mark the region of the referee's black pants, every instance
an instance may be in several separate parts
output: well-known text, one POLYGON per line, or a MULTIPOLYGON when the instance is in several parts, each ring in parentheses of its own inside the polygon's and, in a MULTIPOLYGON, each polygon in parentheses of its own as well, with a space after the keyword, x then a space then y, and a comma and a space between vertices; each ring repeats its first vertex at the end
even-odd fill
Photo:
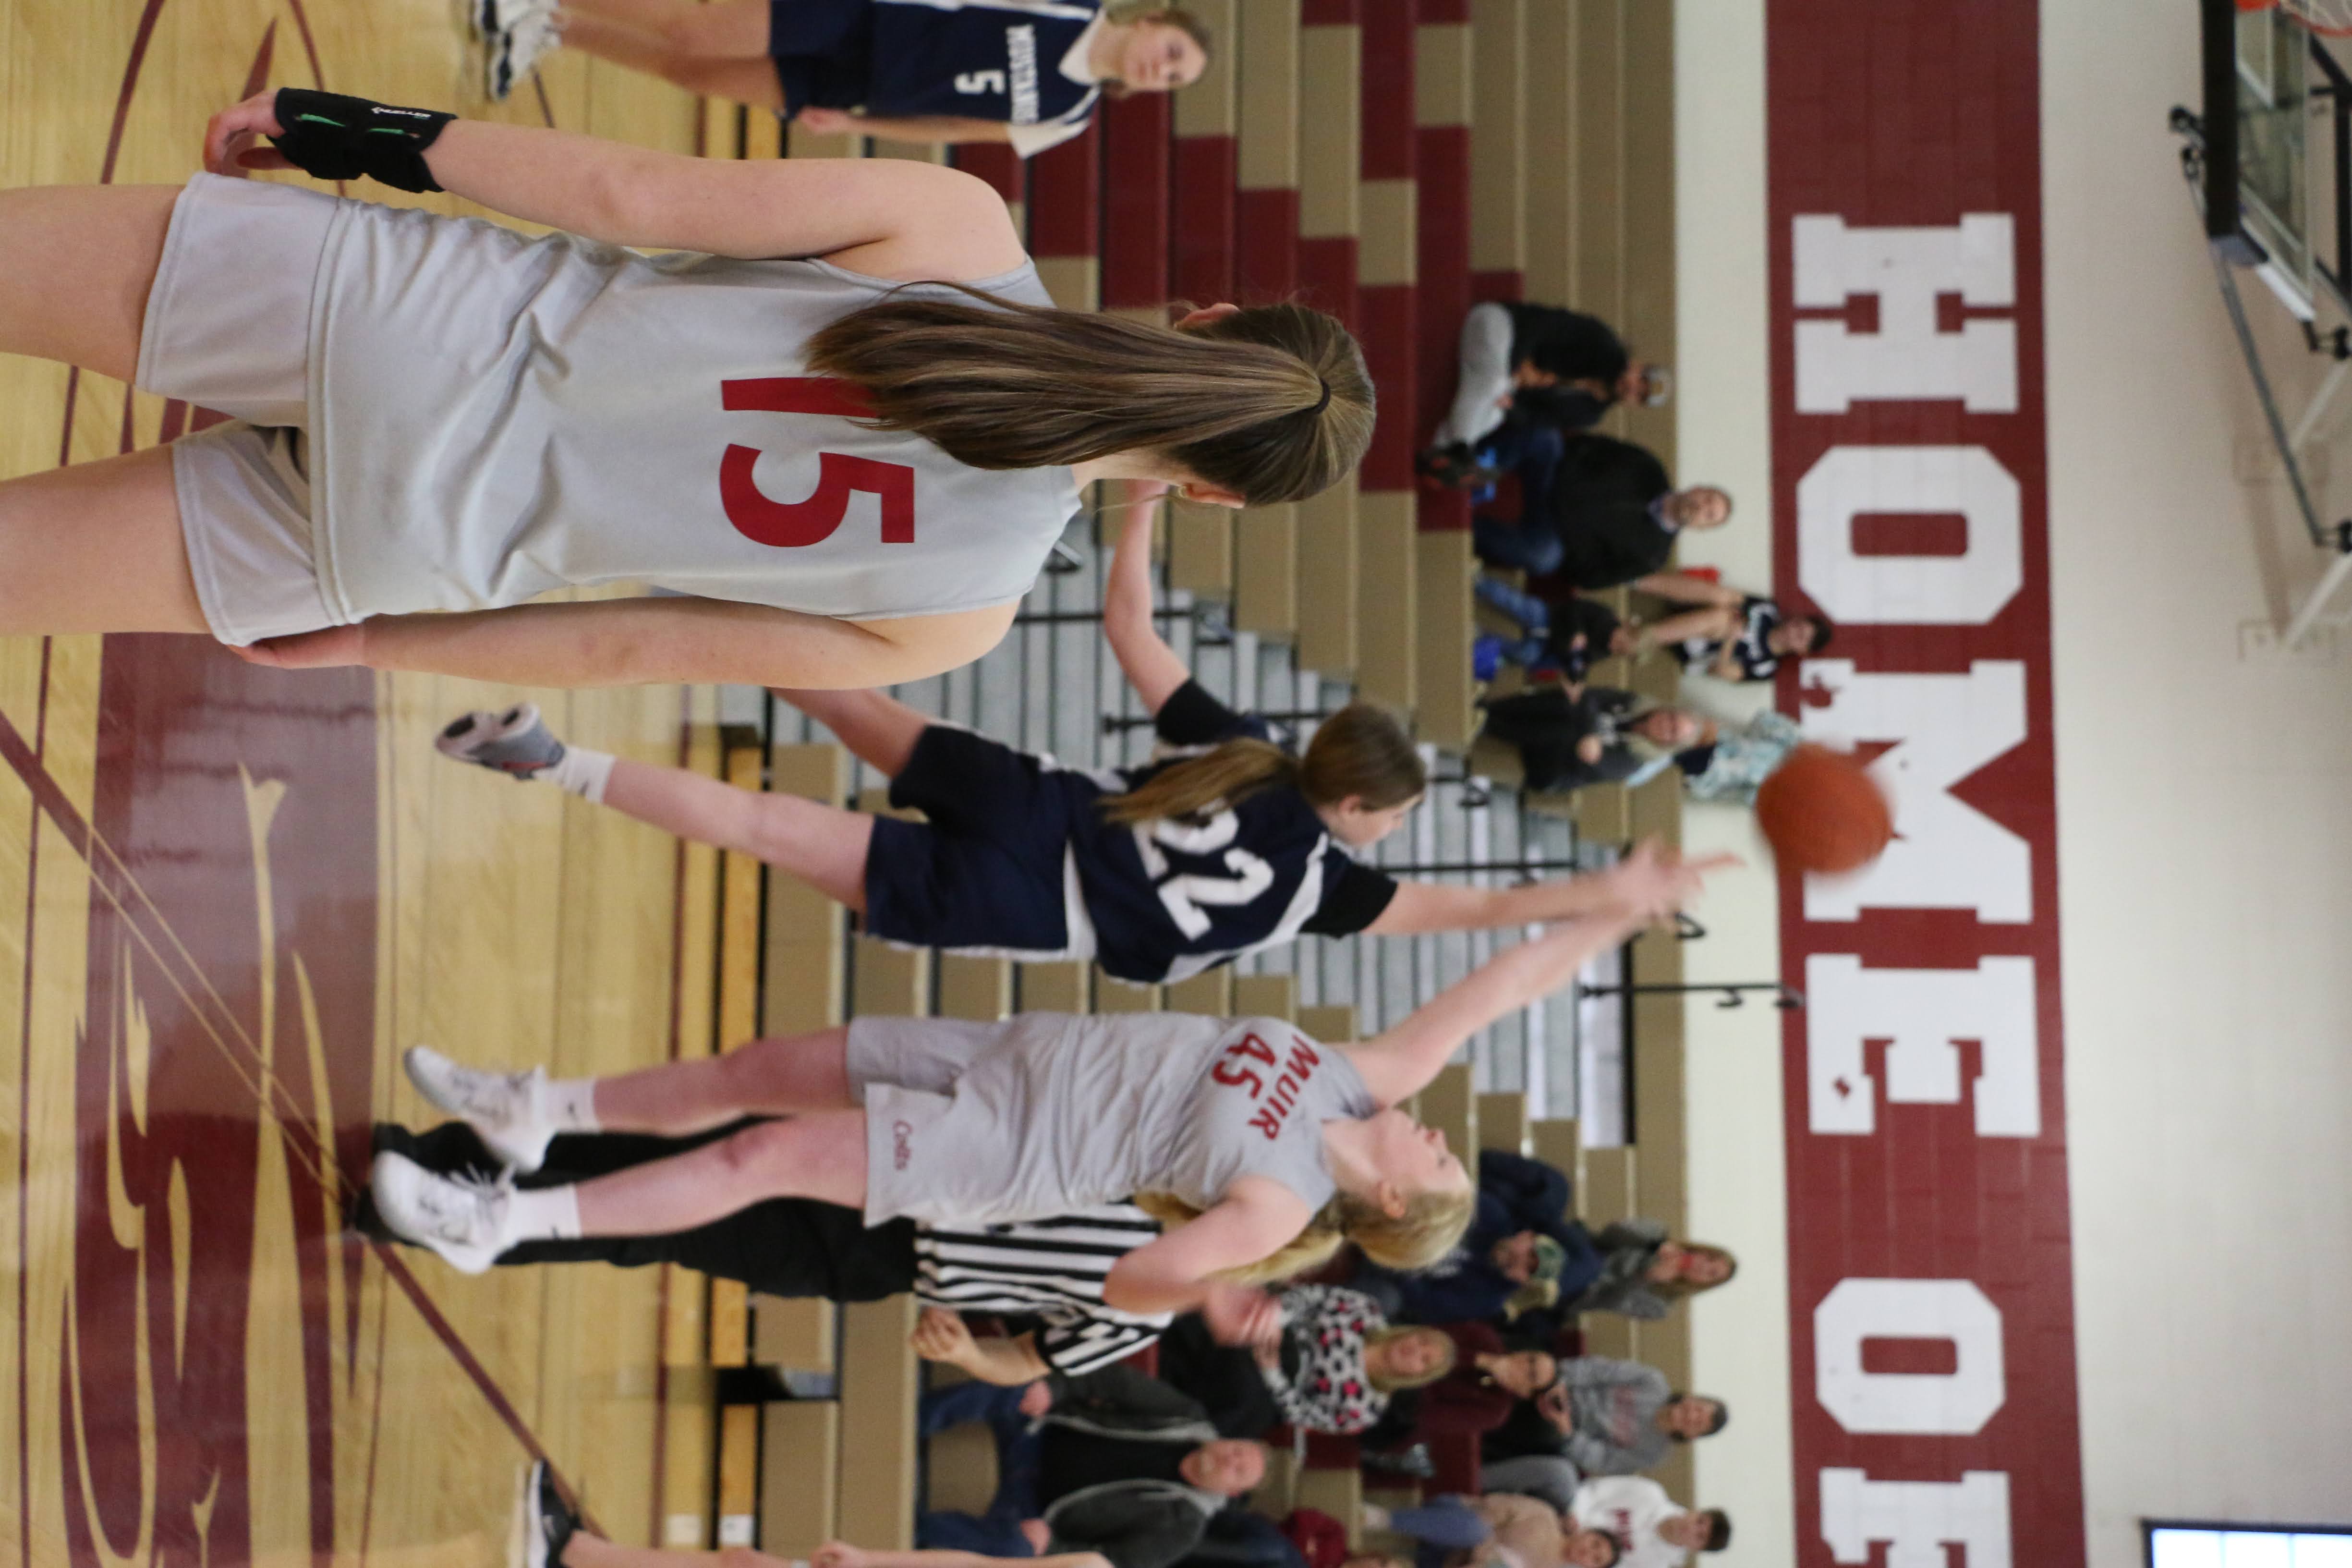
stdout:
MULTIPOLYGON (((703 1226, 667 1235, 588 1237, 521 1243, 498 1258, 499 1267, 589 1261, 630 1268, 669 1262, 779 1297, 866 1301, 910 1291, 916 1279, 913 1221, 900 1218, 869 1229, 857 1210, 811 1199, 785 1198, 760 1202, 703 1226)), ((566 1184, 683 1152, 738 1130, 730 1126, 682 1140, 632 1133, 564 1134, 553 1139, 542 1169, 516 1182, 520 1188, 566 1184)), ((402 1153, 435 1173, 495 1174, 501 1165, 466 1122, 448 1122, 420 1134, 389 1122, 374 1127, 374 1151, 402 1153)), ((363 1189, 352 1215, 355 1227, 380 1239, 399 1240, 383 1227, 363 1189)))

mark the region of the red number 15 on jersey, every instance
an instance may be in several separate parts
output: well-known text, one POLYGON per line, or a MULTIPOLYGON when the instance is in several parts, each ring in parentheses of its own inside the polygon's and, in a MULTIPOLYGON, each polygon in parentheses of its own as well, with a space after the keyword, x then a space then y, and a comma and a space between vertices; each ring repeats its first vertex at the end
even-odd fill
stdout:
MULTIPOLYGON (((784 548, 814 545, 830 537, 842 523, 854 493, 874 493, 880 500, 880 539, 885 544, 915 542, 915 470, 908 466, 826 451, 820 453, 820 479, 815 492, 801 501, 781 502, 761 492, 752 475, 760 449, 730 443, 723 453, 719 481, 722 504, 728 520, 740 533, 760 544, 784 548)), ((862 389, 835 379, 814 377, 768 377, 721 381, 724 410, 869 417, 873 411, 862 389)))

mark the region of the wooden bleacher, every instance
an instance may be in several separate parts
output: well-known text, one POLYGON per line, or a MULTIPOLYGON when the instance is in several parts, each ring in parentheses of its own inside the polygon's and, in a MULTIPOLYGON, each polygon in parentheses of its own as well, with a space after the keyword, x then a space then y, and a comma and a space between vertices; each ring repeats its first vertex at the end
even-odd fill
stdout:
MULTIPOLYGON (((1382 424, 1360 475, 1303 504, 1244 512, 1171 507, 1164 559, 1169 584, 1230 603, 1236 629, 1295 641, 1300 663, 1412 715, 1422 738, 1462 749, 1472 733, 1470 559, 1460 498, 1416 489, 1411 458, 1451 392, 1454 333, 1472 300, 1528 298, 1570 303, 1613 320, 1646 357, 1673 357, 1672 9, 1636 0, 1192 0, 1219 39, 1210 79, 1172 99, 1143 94, 1106 107, 1096 130, 1024 164, 1000 146, 956 148, 951 161, 995 184, 1024 228, 1050 293, 1070 308, 1145 311, 1168 300, 1303 298, 1346 318, 1363 339, 1382 400, 1382 424)), ((746 1486, 756 1483, 762 1543, 792 1556, 838 1532, 872 1548, 905 1544, 910 1517, 916 1365, 905 1344, 912 1304, 738 1303, 674 1272, 664 1338, 670 1377, 706 1378, 729 1360, 839 1375, 838 1398, 794 1400, 710 1426, 689 1403, 673 1406, 664 1505, 670 1544, 718 1540, 712 1499, 740 1520, 746 1486)), ((1028 964, 908 953, 848 935, 840 910, 789 878, 751 879, 688 852, 687 897, 706 900, 714 964, 741 966, 722 935, 749 926, 766 976, 755 1015, 767 1033, 817 1027, 859 1011, 994 1018, 1012 1009, 1170 1009, 1285 1017, 1323 1039, 1354 1037, 1353 1008, 1300 1006, 1292 977, 1214 972, 1165 987, 1128 986, 1076 963, 1028 964)), ((1573 1121, 1531 1120, 1521 1096, 1475 1092, 1468 1067, 1455 1065, 1421 1097, 1421 1110, 1465 1157, 1479 1148, 1527 1149, 1575 1173, 1580 1212, 1599 1224, 1633 1209, 1680 1228, 1684 1203, 1679 1007, 1644 1000, 1635 1016, 1640 1150, 1581 1150, 1573 1121)), ((704 147, 714 155, 939 156, 936 152, 779 131, 770 118, 712 103, 703 110, 704 147)), ((1638 792, 1584 791, 1569 809, 1588 838, 1678 837, 1679 797, 1666 780, 1638 792)), ((1300 1472, 1284 1454, 1260 1501, 1319 1501, 1358 1531, 1361 1482, 1354 1470, 1300 1472)), ((837 747, 784 746, 764 758, 769 787, 840 800, 848 773, 837 747)), ((1638 1355, 1687 1378, 1687 1328, 1593 1319, 1594 1349, 1638 1355)), ((1672 410, 1616 412, 1609 426, 1674 458, 1672 410)), ((1633 953, 1638 979, 1679 978, 1675 944, 1646 937, 1633 953)), ((711 771, 758 768, 697 735, 711 771)), ((742 1038, 717 1022, 690 1051, 742 1038)), ((1686 1453, 1660 1476, 1686 1496, 1686 1453)), ((1630 678, 1643 690, 1671 673, 1655 666, 1630 678)))

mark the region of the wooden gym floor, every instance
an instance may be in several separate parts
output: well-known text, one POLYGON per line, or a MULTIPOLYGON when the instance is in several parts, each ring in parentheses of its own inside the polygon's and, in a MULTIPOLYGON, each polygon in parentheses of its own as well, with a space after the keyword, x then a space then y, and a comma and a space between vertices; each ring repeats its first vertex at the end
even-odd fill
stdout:
MULTIPOLYGON (((0 639, 0 1157, 6 1170, 0 1247, 0 1551, 30 1565, 501 1562, 519 1466, 544 1452, 616 1539, 650 1542, 669 1513, 701 1509, 709 1489, 706 1381, 664 1372, 664 1278, 596 1268, 465 1279, 427 1256, 367 1248, 341 1236, 340 1203, 364 1173, 370 1121, 418 1114, 395 1063, 404 1045, 428 1039, 467 1059, 605 1071, 707 1046, 708 962, 679 951, 680 876, 701 874, 673 841, 542 789, 522 788, 434 756, 430 733, 454 713, 520 695, 437 679, 256 670, 202 638, 0 639)), ((696 108, 683 94, 564 60, 499 111, 484 104, 459 16, 444 0, 0 0, 0 182, 178 182, 194 169, 206 116, 266 84, 309 85, 578 128, 691 152, 696 108)), ((0 357, 0 475, 151 446, 205 416, 50 364, 0 357)), ((676 761, 688 698, 663 689, 539 699, 566 734, 625 754, 676 761)))

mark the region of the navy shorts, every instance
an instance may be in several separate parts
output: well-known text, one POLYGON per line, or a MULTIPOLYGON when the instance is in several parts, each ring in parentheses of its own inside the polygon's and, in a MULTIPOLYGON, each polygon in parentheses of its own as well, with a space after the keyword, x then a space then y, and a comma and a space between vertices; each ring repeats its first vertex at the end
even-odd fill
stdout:
POLYGON ((870 59, 874 27, 873 0, 770 0, 771 32, 768 50, 778 72, 788 120, 806 107, 852 109, 863 105, 871 76, 870 59))
POLYGON ((923 731, 907 765, 891 782, 892 805, 922 810, 927 822, 877 817, 865 877, 866 934, 915 946, 1042 957, 1063 955, 1070 949, 1065 869, 1072 825, 1096 807, 1104 791, 1087 774, 1056 769, 1032 755, 955 725, 932 724, 923 731))

